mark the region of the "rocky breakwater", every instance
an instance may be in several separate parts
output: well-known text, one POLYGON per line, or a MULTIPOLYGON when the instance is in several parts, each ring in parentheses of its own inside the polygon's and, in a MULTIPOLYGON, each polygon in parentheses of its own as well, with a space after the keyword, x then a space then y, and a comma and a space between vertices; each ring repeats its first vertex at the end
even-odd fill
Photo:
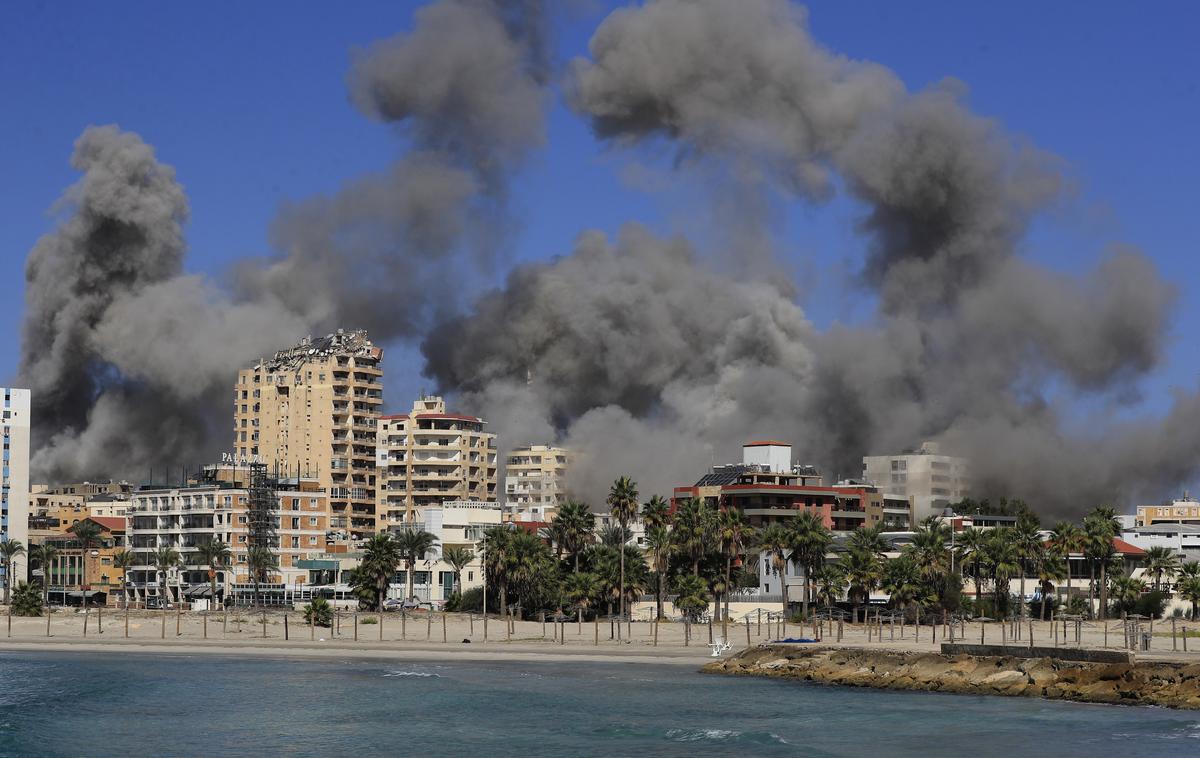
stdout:
POLYGON ((1200 709, 1200 665, 1165 662, 1105 663, 1074 662, 1045 657, 987 656, 823 648, 802 648, 782 645, 748 649, 727 659, 711 662, 702 669, 706 672, 731 675, 781 677, 839 685, 887 689, 933 691, 962 694, 1019 696, 1126 705, 1154 705, 1175 708, 1200 709))

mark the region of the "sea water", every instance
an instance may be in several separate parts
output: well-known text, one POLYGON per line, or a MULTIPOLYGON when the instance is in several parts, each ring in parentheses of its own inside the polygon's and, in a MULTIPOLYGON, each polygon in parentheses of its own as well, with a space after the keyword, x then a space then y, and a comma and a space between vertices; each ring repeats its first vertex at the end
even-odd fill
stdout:
POLYGON ((215 657, 110 653, 0 654, 0 755, 415 755, 630 756, 637 755, 971 756, 1123 756, 1200 755, 1200 713, 1010 698, 879 691, 818 685, 794 681, 701 675, 690 666, 616 663, 434 662, 215 657))

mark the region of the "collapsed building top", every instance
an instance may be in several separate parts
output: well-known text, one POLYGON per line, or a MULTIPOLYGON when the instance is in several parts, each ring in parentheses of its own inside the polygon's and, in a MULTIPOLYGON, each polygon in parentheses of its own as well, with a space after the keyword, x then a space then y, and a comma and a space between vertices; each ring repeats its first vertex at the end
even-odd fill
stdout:
POLYGON ((365 330, 346 331, 339 328, 336 332, 322 337, 314 338, 310 335, 305 337, 295 346, 277 352, 272 359, 261 359, 255 369, 265 368, 269 371, 284 371, 291 370, 307 362, 338 356, 342 356, 380 360, 382 356, 382 349, 374 345, 368 337, 365 330))

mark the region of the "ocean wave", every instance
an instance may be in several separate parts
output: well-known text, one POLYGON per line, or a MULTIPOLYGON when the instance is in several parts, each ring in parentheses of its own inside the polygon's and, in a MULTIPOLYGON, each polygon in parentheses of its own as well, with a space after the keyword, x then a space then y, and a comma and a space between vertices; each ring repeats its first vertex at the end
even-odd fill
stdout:
POLYGON ((431 678, 442 678, 442 675, 436 673, 412 671, 390 671, 383 674, 384 677, 408 677, 431 678))
POLYGON ((741 732, 735 730, 713 729, 672 729, 665 732, 668 738, 678 742, 695 742, 708 740, 717 741, 726 740, 740 736, 741 732))

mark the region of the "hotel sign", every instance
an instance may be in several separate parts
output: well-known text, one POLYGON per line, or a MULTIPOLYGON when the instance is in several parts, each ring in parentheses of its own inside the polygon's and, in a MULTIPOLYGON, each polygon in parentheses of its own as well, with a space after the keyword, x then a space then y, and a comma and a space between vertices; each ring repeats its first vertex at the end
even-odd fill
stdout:
POLYGON ((223 452, 221 455, 221 463, 235 466, 242 465, 261 464, 265 462, 260 455, 240 455, 233 453, 223 452))

